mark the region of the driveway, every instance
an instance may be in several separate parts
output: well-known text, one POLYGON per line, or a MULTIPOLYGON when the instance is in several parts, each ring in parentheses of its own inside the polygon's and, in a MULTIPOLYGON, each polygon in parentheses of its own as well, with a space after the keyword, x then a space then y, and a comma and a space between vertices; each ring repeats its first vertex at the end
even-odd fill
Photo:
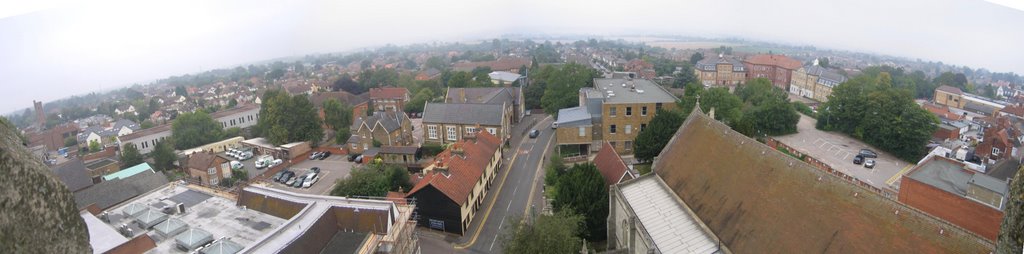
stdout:
POLYGON ((807 155, 815 158, 846 174, 866 182, 875 187, 895 192, 896 188, 891 186, 899 171, 912 165, 889 154, 855 139, 839 133, 822 131, 815 128, 816 120, 801 114, 798 126, 798 133, 773 138, 807 155), (876 166, 871 169, 852 163, 853 159, 862 148, 872 149, 880 156, 875 158, 876 166))
POLYGON ((270 187, 298 193, 320 195, 329 195, 332 188, 337 181, 348 177, 354 163, 346 161, 346 155, 333 155, 323 160, 305 160, 297 163, 287 169, 296 172, 296 176, 300 176, 310 172, 310 168, 317 167, 321 168, 320 179, 309 188, 295 188, 275 182, 271 183, 270 187))

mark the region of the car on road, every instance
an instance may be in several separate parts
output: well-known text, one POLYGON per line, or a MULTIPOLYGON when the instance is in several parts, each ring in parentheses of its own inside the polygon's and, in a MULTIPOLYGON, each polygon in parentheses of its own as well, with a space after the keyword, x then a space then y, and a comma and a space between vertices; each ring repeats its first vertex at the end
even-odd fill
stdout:
POLYGON ((853 163, 858 165, 863 163, 864 161, 864 157, 860 155, 856 155, 853 160, 853 163))
POLYGON ((870 169, 874 167, 876 163, 875 160, 871 159, 867 159, 863 164, 865 168, 869 168, 870 169))
POLYGON ((539 136, 540 132, 539 130, 534 129, 530 131, 529 136, 531 138, 537 138, 539 136))
POLYGON ((869 149, 861 149, 858 154, 858 155, 863 157, 866 158, 876 158, 879 156, 875 152, 869 149))

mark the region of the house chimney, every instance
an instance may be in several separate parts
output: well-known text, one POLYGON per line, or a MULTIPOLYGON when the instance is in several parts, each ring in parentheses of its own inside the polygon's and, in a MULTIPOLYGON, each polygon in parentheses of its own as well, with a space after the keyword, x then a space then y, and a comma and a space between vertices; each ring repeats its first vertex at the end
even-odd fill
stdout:
POLYGON ((435 164, 432 170, 442 174, 446 176, 446 177, 450 175, 450 174, 448 170, 447 164, 444 163, 443 159, 438 159, 435 163, 435 164))
POLYGON ((456 142, 458 143, 453 143, 453 144, 450 149, 451 149, 451 153, 455 155, 458 155, 464 158, 465 156, 462 142, 456 142))

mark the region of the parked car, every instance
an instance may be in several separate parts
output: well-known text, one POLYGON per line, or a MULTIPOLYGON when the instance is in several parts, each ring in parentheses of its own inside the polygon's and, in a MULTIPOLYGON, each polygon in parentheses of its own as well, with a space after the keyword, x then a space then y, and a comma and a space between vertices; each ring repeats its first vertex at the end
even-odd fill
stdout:
POLYGON ((867 159, 864 163, 864 167, 869 169, 874 167, 876 163, 875 160, 871 159, 867 159))
POLYGON ((879 156, 875 152, 869 149, 861 149, 858 154, 859 155, 865 158, 876 158, 879 156))
POLYGON ((317 175, 318 174, 321 172, 321 169, 318 167, 313 167, 310 169, 313 173, 314 171, 317 175))
POLYGON ((856 155, 853 160, 853 163, 858 165, 863 163, 864 159, 864 157, 860 155, 856 155))
POLYGON ((354 153, 347 155, 347 161, 351 162, 355 161, 355 159, 361 154, 354 153))
POLYGON ((295 178, 295 181, 292 183, 288 185, 295 188, 303 187, 302 186, 305 181, 304 179, 305 179, 307 175, 303 175, 295 178))
POLYGON ((273 167, 281 164, 284 162, 280 159, 276 159, 272 161, 271 161, 268 166, 271 167, 273 167))
POLYGON ((535 138, 539 136, 540 132, 540 131, 535 129, 530 131, 529 136, 531 138, 535 138))
POLYGON ((273 175, 270 179, 272 179, 274 181, 278 181, 279 178, 283 175, 285 171, 279 171, 279 172, 273 175))
POLYGON ((244 166, 241 162, 237 161, 231 161, 230 164, 231 169, 242 169, 244 166))
POLYGON ((253 153, 251 152, 241 152, 237 157, 238 159, 243 161, 246 160, 250 159, 253 157, 253 153))
POLYGON ((277 182, 284 183, 293 177, 294 177, 295 173, 294 172, 289 170, 285 170, 281 177, 277 180, 279 181, 277 182))
POLYGON ((284 184, 287 186, 291 186, 294 185, 296 181, 300 181, 301 176, 291 176, 293 177, 289 177, 287 181, 286 180, 284 184))
POLYGON ((363 155, 358 155, 354 160, 354 162, 358 163, 362 163, 363 161, 363 155))
POLYGON ((304 180, 302 184, 302 187, 307 188, 311 187, 318 179, 320 175, 314 172, 310 172, 303 178, 304 180))
POLYGON ((321 152, 319 160, 323 160, 330 156, 331 156, 332 153, 329 151, 323 151, 325 152, 321 152))
POLYGON ((320 152, 315 152, 311 153, 311 154, 309 158, 311 160, 318 159, 320 155, 320 152))
POLYGON ((267 155, 263 155, 258 157, 257 156, 255 163, 256 168, 259 169, 264 168, 270 166, 271 162, 275 159, 271 156, 267 155))

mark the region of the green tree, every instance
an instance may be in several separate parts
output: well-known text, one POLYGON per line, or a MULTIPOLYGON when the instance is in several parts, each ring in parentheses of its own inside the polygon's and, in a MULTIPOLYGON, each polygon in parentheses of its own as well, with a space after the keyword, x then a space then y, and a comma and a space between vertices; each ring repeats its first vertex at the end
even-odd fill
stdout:
POLYGON ((172 122, 172 136, 175 143, 174 147, 177 149, 187 149, 218 141, 223 137, 223 125, 219 122, 215 120, 208 114, 205 111, 199 110, 193 113, 182 113, 172 122))
POLYGON ((332 98, 323 103, 324 115, 324 123, 330 128, 336 131, 343 128, 349 128, 352 124, 353 114, 351 108, 337 100, 332 98))
POLYGON ((93 140, 89 142, 89 152, 92 153, 99 152, 101 149, 101 144, 95 140, 93 140))
POLYGON ((386 196, 388 191, 396 191, 400 189, 409 190, 411 186, 409 182, 409 174, 407 170, 400 166, 387 164, 376 164, 361 168, 354 168, 351 172, 349 177, 338 181, 330 195, 339 196, 361 196, 382 197, 386 196))
POLYGON ((456 72, 452 74, 451 78, 448 82, 448 86, 451 87, 461 88, 468 87, 472 87, 473 85, 472 74, 465 72, 456 72))
POLYGON ((704 59, 704 57, 703 53, 699 52, 695 52, 697 53, 692 54, 689 61, 690 61, 691 64, 695 65, 700 61, 704 59))
POLYGON ((756 136, 753 134, 766 135, 781 135, 795 133, 797 132, 797 124, 800 118, 792 104, 786 100, 778 99, 772 99, 764 102, 760 105, 751 107, 747 110, 745 110, 743 119, 750 121, 752 131, 744 132, 749 136, 756 136))
POLYGON ((175 90, 176 95, 181 96, 187 97, 189 96, 185 87, 185 86, 180 85, 176 87, 175 90))
POLYGON ((149 120, 144 120, 140 125, 140 129, 146 129, 151 128, 155 125, 154 124, 153 122, 149 120))
POLYGON ((792 103, 795 110, 798 112, 816 119, 816 115, 815 113, 811 107, 799 101, 793 101, 792 103))
POLYGON ((511 226, 505 228, 501 235, 502 249, 504 253, 515 254, 548 254, 577 253, 581 248, 582 240, 578 236, 581 232, 581 226, 583 222, 583 217, 570 211, 561 211, 551 215, 541 214, 536 219, 523 222, 516 218, 508 218, 511 226))
POLYGON ((121 169, 123 169, 143 163, 143 157, 137 148, 133 143, 124 144, 124 148, 121 152, 121 169))
POLYGON ((643 162, 651 161, 656 156, 660 153, 669 140, 667 137, 672 137, 684 121, 684 117, 678 112, 674 111, 658 110, 653 118, 644 129, 639 132, 634 142, 634 151, 636 159, 643 162))
POLYGON ((708 89, 701 93, 700 102, 701 108, 705 113, 709 113, 712 108, 715 110, 715 119, 732 126, 734 124, 739 122, 742 117, 742 110, 743 102, 739 97, 730 93, 727 88, 720 87, 708 89))
POLYGON ((226 138, 231 138, 241 136, 243 136, 243 132, 241 128, 237 127, 232 127, 224 130, 224 134, 223 137, 226 138))
POLYGON ((177 156, 175 153, 170 141, 165 140, 163 141, 157 142, 156 146, 151 154, 153 158, 154 162, 153 167, 159 170, 167 170, 175 168, 173 163, 177 160, 177 156))
POLYGON ((78 144, 77 138, 74 136, 70 136, 64 139, 64 146, 67 147, 69 147, 74 146, 78 144))
POLYGON ((432 68, 436 69, 440 71, 446 69, 447 65, 444 61, 444 59, 440 57, 435 56, 428 59, 424 66, 427 68, 432 68))
POLYGON ((586 215, 584 222, 585 227, 580 236, 589 241, 603 241, 606 237, 606 221, 608 214, 608 188, 602 176, 593 163, 576 164, 560 177, 556 189, 556 196, 552 205, 556 211, 563 211, 570 210, 586 215))
POLYGON ((267 137, 270 142, 276 145, 301 141, 309 141, 315 145, 323 136, 321 121, 314 106, 305 95, 299 95, 293 97, 280 90, 271 90, 264 93, 260 113, 260 118, 257 124, 256 133, 267 137))
POLYGON ((563 65, 560 68, 548 65, 543 68, 534 75, 537 81, 546 83, 545 89, 540 101, 542 107, 548 114, 555 114, 560 109, 578 106, 578 100, 565 99, 577 97, 580 88, 593 86, 593 79, 599 76, 597 72, 590 67, 573 63, 563 65))
POLYGON ((825 57, 820 57, 822 58, 818 58, 818 65, 824 68, 830 68, 830 65, 829 58, 825 57))
POLYGON ((426 102, 432 101, 434 96, 434 92, 430 89, 423 88, 419 90, 416 95, 411 98, 409 102, 404 105, 404 111, 410 113, 418 113, 422 112, 426 102))

